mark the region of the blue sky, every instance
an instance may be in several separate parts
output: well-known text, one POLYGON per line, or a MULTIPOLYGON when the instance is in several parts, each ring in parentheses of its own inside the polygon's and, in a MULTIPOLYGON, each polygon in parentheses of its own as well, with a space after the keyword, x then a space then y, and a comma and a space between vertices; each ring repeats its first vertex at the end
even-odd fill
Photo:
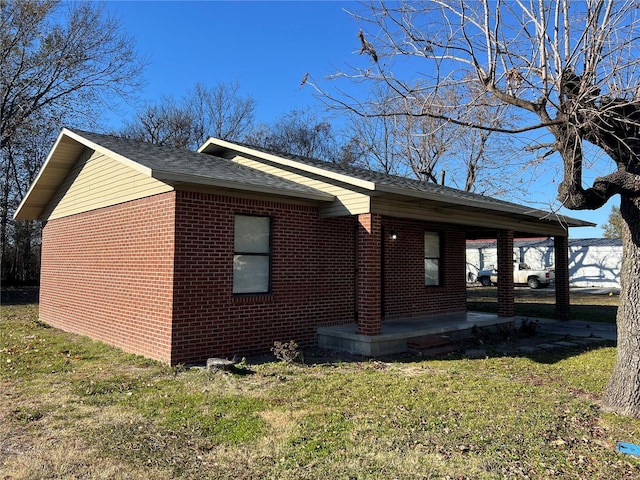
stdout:
POLYGON ((320 78, 334 71, 351 57, 358 57, 358 26, 343 9, 358 6, 353 2, 326 1, 322 2, 266 2, 180 2, 124 1, 106 3, 107 8, 121 19, 125 31, 135 39, 140 54, 149 56, 150 62, 145 74, 147 82, 142 97, 154 100, 165 94, 179 96, 199 82, 212 85, 224 82, 239 82, 242 94, 251 96, 257 101, 257 121, 269 122, 289 111, 319 104, 313 97, 311 88, 300 88, 300 82, 307 71, 320 78))
MULTIPOLYGON (((258 122, 270 122, 293 109, 314 108, 319 116, 325 115, 323 107, 310 87, 300 88, 301 79, 308 72, 321 84, 324 77, 348 65, 366 61, 359 53, 360 44, 357 36, 359 26, 346 11, 358 10, 359 3, 346 1, 252 1, 222 2, 218 1, 176 2, 172 1, 111 1, 104 4, 108 10, 121 20, 124 31, 134 38, 139 53, 150 60, 145 73, 145 85, 140 94, 141 100, 155 101, 164 95, 179 97, 199 82, 208 85, 239 81, 241 94, 251 96, 257 101, 256 116, 258 122)), ((532 201, 553 201, 559 176, 552 181, 553 171, 542 173, 530 189, 532 201)), ((561 213, 601 225, 606 223, 612 205, 616 205, 619 199, 615 198, 599 211, 570 212, 562 209, 561 213)), ((576 238, 601 237, 601 228, 572 229, 571 236, 576 238)), ((132 119, 136 108, 127 105, 121 109, 122 118, 132 119)), ((110 122, 113 129, 121 128, 121 118, 115 115, 110 122)))

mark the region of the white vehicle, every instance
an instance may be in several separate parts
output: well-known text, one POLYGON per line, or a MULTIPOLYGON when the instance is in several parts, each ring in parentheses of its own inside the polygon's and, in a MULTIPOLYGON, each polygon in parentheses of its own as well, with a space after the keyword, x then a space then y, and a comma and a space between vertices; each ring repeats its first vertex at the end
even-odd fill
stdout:
MULTIPOLYGON (((514 262, 514 284, 526 284, 532 289, 544 288, 549 286, 549 284, 555 281, 555 272, 553 268, 541 269, 543 270, 530 269, 527 264, 514 262)), ((497 283, 497 278, 498 272, 496 268, 485 270, 478 271, 477 278, 478 282, 483 286, 490 286, 497 283)))

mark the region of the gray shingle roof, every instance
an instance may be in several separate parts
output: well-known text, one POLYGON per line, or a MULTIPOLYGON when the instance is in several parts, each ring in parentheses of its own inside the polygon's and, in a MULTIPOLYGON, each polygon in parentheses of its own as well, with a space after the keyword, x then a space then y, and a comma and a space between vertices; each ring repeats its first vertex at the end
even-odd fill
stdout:
MULTIPOLYGON (((203 180, 228 182, 238 189, 285 192, 299 196, 307 194, 309 198, 329 200, 333 197, 317 189, 248 167, 218 156, 174 147, 164 146, 108 135, 77 130, 76 133, 90 141, 148 168, 152 169, 156 178, 168 180, 172 177, 186 179, 191 183, 207 182, 203 180)), ((351 179, 369 182, 375 185, 375 190, 395 194, 413 196, 439 202, 491 210, 541 220, 564 223, 571 225, 585 225, 587 222, 498 199, 418 180, 316 159, 273 151, 235 142, 235 144, 258 153, 265 153, 346 177, 351 179)), ((226 142, 234 146, 234 142, 226 142)))
POLYGON ((276 176, 243 166, 225 159, 207 154, 203 154, 180 148, 153 144, 146 142, 73 129, 73 132, 96 144, 135 162, 156 172, 156 177, 162 178, 162 173, 206 179, 212 179, 258 187, 268 187, 278 190, 307 194, 310 198, 319 196, 328 197, 328 195, 313 188, 289 181, 276 176))
MULTIPOLYGON (((266 166, 273 163, 290 168, 313 181, 318 175, 349 190, 369 195, 408 201, 409 208, 453 207, 436 213, 444 217, 451 211, 461 224, 484 230, 514 226, 517 231, 556 235, 559 227, 563 230, 568 226, 593 225, 586 222, 512 203, 435 184, 305 157, 284 154, 226 141, 211 139, 198 152, 85 131, 63 129, 43 167, 13 217, 21 219, 34 219, 39 217, 60 183, 69 172, 74 161, 86 147, 119 157, 122 162, 132 162, 132 166, 157 179, 171 185, 201 185, 220 188, 339 203, 344 199, 334 197, 332 189, 321 190, 264 171, 260 168, 245 166, 228 156, 238 154, 251 156, 266 166), (484 220, 473 220, 476 214, 492 211, 495 216, 483 216, 484 220)), ((473 235, 483 234, 479 231, 473 235)))
POLYGON ((238 142, 232 142, 226 141, 255 151, 288 159, 306 165, 357 179, 375 183, 376 190, 399 194, 413 194, 418 197, 422 197, 440 201, 444 203, 453 203, 515 214, 531 217, 541 220, 546 218, 550 221, 564 223, 575 226, 590 224, 584 221, 546 211, 474 193, 468 192, 445 186, 410 178, 398 176, 342 164, 279 152, 238 142))

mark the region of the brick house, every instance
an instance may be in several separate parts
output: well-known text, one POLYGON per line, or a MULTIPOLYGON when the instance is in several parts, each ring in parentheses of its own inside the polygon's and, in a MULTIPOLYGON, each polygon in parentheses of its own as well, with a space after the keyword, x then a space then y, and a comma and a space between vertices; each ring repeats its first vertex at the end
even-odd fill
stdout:
MULTIPOLYGON (((240 144, 211 138, 196 152, 63 128, 42 169, 15 214, 15 218, 43 220, 40 320, 67 331, 75 332, 166 363, 196 362, 212 356, 229 356, 268 351, 274 341, 294 339, 304 346, 318 343, 318 330, 350 325, 357 341, 381 337, 385 326, 403 319, 466 312, 465 240, 497 237, 502 264, 511 266, 514 237, 552 236, 556 245, 557 311, 561 319, 568 316, 567 226, 581 226, 589 223, 446 187, 306 158, 275 154, 240 144)), ((505 274, 499 286, 499 315, 508 318, 514 311, 512 278, 505 274)), ((355 347, 358 352, 372 355, 377 351, 355 347)))

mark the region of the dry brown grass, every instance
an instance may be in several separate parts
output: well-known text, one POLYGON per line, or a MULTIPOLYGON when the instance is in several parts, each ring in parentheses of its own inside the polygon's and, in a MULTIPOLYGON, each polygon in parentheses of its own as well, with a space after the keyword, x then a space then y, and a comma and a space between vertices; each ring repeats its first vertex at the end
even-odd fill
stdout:
POLYGON ((0 480, 37 479, 302 479, 529 478, 640 478, 640 461, 615 452, 616 441, 640 442, 640 422, 600 413, 598 400, 613 364, 615 348, 557 352, 541 357, 498 357, 475 360, 458 357, 430 361, 414 358, 383 360, 354 359, 306 365, 291 365, 273 361, 248 365, 252 372, 244 375, 169 367, 131 355, 87 339, 47 328, 36 321, 36 306, 3 307, 0 328, 0 480))

